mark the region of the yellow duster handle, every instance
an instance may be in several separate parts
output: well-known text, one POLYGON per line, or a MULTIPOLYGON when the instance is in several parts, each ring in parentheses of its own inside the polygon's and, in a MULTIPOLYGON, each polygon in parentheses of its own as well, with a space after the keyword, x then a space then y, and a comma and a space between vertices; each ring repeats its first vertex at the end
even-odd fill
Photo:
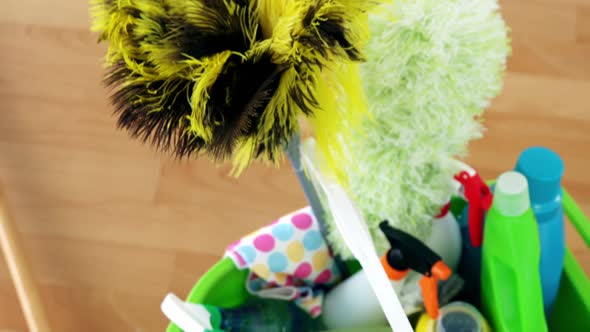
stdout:
POLYGON ((51 331, 47 317, 37 288, 27 260, 23 250, 17 230, 15 226, 12 222, 6 205, 4 195, 0 187, 0 245, 4 254, 12 279, 18 295, 25 318, 30 331, 35 332, 47 332, 51 331))

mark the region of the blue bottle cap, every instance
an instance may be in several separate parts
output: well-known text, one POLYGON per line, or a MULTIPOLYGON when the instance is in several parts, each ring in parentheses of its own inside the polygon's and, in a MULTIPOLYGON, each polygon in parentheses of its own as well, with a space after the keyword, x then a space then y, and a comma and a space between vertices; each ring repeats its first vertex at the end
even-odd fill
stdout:
POLYGON ((543 147, 531 147, 522 152, 518 160, 516 167, 516 171, 520 172, 527 178, 529 186, 530 198, 533 205, 548 203, 556 200, 556 197, 561 196, 561 186, 560 182, 564 172, 564 165, 562 160, 558 154, 547 148, 543 147))

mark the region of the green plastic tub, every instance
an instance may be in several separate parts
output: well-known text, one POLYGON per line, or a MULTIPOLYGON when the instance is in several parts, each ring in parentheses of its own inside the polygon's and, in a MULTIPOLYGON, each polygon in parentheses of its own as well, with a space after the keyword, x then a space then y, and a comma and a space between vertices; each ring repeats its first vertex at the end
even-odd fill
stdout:
MULTIPOLYGON (((569 249, 566 249, 563 274, 557 299, 549 323, 549 330, 556 332, 590 331, 590 280, 585 274, 583 270, 569 249)), ((231 259, 224 258, 213 266, 198 282, 187 297, 187 301, 195 303, 204 303, 226 308, 232 308, 237 307, 244 303, 250 296, 245 287, 248 270, 238 270, 231 259)), ((564 190, 564 209, 568 218, 587 245, 590 249, 590 222, 570 195, 564 190)), ((177 326, 170 324, 166 332, 182 332, 177 326)))

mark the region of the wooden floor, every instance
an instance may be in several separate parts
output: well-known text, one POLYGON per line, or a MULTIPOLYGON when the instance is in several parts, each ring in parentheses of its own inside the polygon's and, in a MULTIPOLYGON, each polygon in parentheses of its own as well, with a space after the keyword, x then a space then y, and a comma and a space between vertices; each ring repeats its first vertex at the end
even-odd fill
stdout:
MULTIPOLYGON (((260 166, 252 167, 239 181, 227 176, 227 167, 218 168, 206 161, 178 163, 156 154, 115 129, 105 91, 101 86, 101 58, 105 50, 96 44, 96 36, 88 31, 86 0, 4 0, 0 9, 0 179, 4 184, 46 303, 54 331, 162 331, 167 323, 159 310, 159 304, 165 293, 172 290, 183 297, 207 268, 219 258, 226 244, 283 214, 304 205, 304 198, 288 166, 279 170, 260 166)), ((503 0, 503 13, 512 30, 513 48, 504 93, 494 101, 486 117, 488 129, 486 138, 473 144, 469 161, 488 178, 512 167, 519 152, 527 146, 542 144, 557 150, 564 158, 567 168, 565 184, 590 215, 590 0, 503 0)), ((0 257, 0 331, 27 331, 4 263, 0 257)), ((590 274, 590 252, 568 227, 568 242, 586 271, 590 274)))

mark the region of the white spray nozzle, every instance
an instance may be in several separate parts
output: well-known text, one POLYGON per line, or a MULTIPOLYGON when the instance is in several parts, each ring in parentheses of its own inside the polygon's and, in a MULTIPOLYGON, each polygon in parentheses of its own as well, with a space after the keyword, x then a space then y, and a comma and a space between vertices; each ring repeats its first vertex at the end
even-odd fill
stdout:
MULTIPOLYGON (((471 177, 475 176, 478 172, 473 168, 467 164, 461 161, 455 159, 455 163, 460 170, 460 172, 467 172, 467 174, 471 177)), ((462 190, 461 190, 463 185, 458 181, 455 178, 453 181, 453 186, 454 192, 460 196, 463 196, 462 190)))
POLYGON ((461 170, 466 172, 471 176, 473 176, 477 174, 477 171, 473 168, 467 164, 461 161, 457 160, 456 161, 456 162, 458 166, 461 170))
POLYGON ((180 299, 173 293, 168 293, 161 304, 161 309, 165 316, 182 330, 186 332, 202 332, 208 330, 212 330, 210 319, 211 314, 202 306, 195 304, 185 302, 180 299))

